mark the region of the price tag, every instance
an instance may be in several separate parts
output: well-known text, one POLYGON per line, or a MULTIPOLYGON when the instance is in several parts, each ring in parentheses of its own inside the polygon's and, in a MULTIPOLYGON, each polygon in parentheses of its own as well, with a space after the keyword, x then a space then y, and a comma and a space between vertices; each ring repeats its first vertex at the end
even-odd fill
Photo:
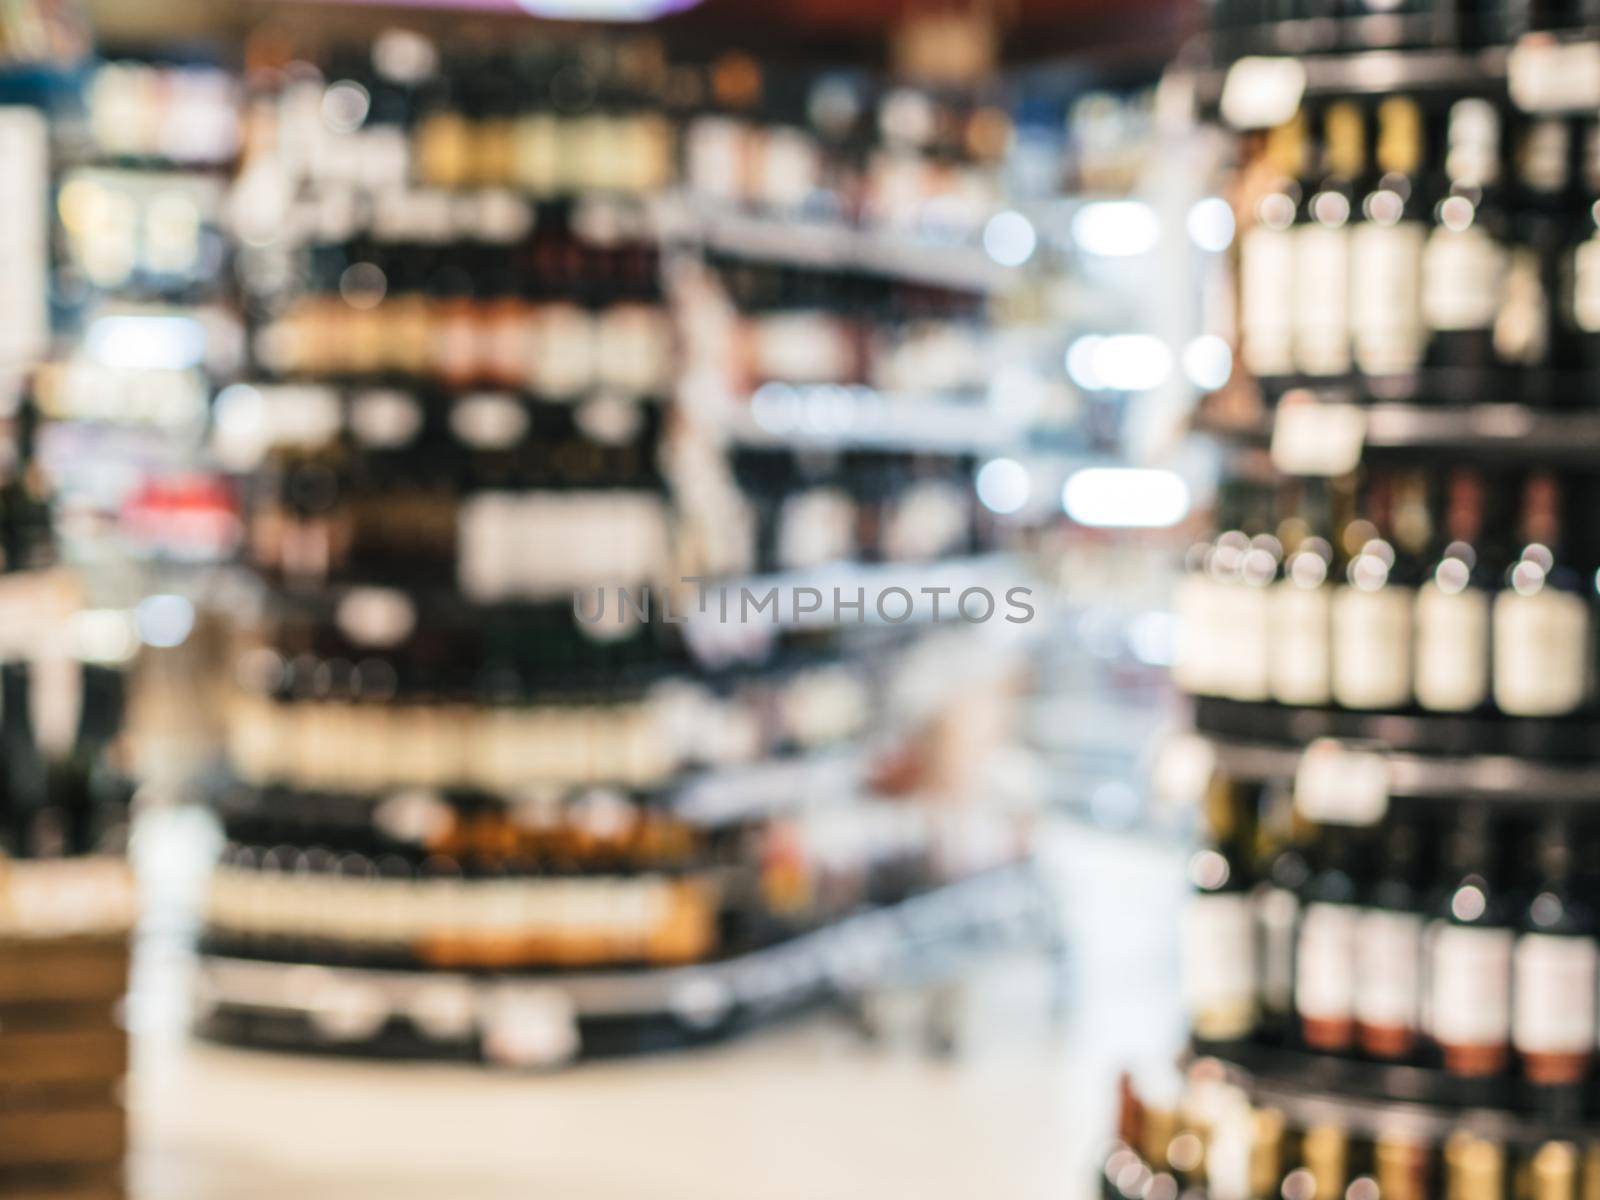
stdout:
POLYGON ((1334 739, 1322 738, 1309 744, 1297 768, 1294 786, 1295 809, 1309 820, 1323 824, 1366 826, 1377 824, 1385 815, 1388 805, 1388 760, 1380 753, 1353 747, 1334 739))
POLYGON ((1288 121, 1299 108, 1306 84, 1305 70, 1298 60, 1289 58, 1245 57, 1233 64, 1226 76, 1220 105, 1223 118, 1235 128, 1244 129, 1271 127, 1288 121))
POLYGON ((565 1064, 575 1058, 580 1047, 576 1010, 569 996, 558 988, 504 986, 489 994, 482 1017, 483 1053, 488 1060, 499 1065, 515 1067, 553 1067, 565 1064))
POLYGON ((1160 808, 1173 811, 1197 805, 1208 787, 1216 768, 1215 749, 1209 740, 1197 734, 1181 733, 1167 738, 1157 752, 1151 774, 1152 794, 1160 808))
POLYGON ((1527 112, 1560 112, 1593 109, 1600 104, 1600 42, 1588 41, 1568 43, 1558 42, 1545 35, 1530 35, 1521 39, 1509 53, 1507 63, 1509 94, 1518 107, 1527 112))
POLYGON ((1285 396, 1277 406, 1271 440, 1271 460, 1281 473, 1304 476, 1339 476, 1354 470, 1360 463, 1366 432, 1366 414, 1353 404, 1320 401, 1307 394, 1285 396))

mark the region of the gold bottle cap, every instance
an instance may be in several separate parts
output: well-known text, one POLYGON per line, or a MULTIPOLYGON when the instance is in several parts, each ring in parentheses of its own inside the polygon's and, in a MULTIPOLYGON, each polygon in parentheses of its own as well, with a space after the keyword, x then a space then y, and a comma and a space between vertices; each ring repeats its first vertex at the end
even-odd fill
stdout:
POLYGON ((1323 1124, 1307 1129, 1303 1138, 1302 1153, 1305 1166, 1312 1174, 1316 1182, 1316 1195, 1319 1200, 1335 1200, 1343 1194, 1346 1184, 1348 1137, 1342 1126, 1323 1124))
POLYGON ((1447 1143, 1446 1157, 1451 1175, 1449 1193, 1452 1200, 1499 1200, 1502 1190, 1504 1167, 1504 1154, 1499 1146, 1482 1138, 1469 1135, 1453 1147, 1447 1143))
POLYGON ((1365 145, 1365 126, 1360 108, 1352 102, 1340 102, 1330 106, 1324 118, 1324 130, 1326 161, 1330 171, 1340 176, 1352 179, 1361 174, 1364 163, 1365 145))
POLYGON ((1406 1137, 1386 1134, 1377 1140, 1374 1147, 1375 1172, 1380 1194, 1384 1200, 1422 1200, 1424 1193, 1424 1174, 1427 1158, 1426 1147, 1406 1137))
POLYGON ((1167 1108, 1145 1107, 1142 1124, 1139 1150, 1151 1169, 1157 1171, 1165 1170, 1167 1166, 1167 1148, 1177 1130, 1177 1120, 1173 1110, 1167 1108))
POLYGON ((1279 175, 1292 179, 1298 178, 1304 171, 1306 137, 1304 112, 1298 112, 1287 121, 1268 131, 1265 149, 1265 159, 1279 175))
POLYGON ((1282 1144, 1286 1123, 1283 1113, 1278 1109, 1266 1108, 1254 1111, 1249 1166, 1249 1187, 1253 1197, 1270 1197, 1275 1192, 1282 1169, 1282 1144))
POLYGON ((1533 1200, 1575 1200, 1578 1165, 1577 1149, 1569 1142, 1546 1142, 1534 1155, 1531 1164, 1533 1200))
POLYGON ((1385 173, 1412 174, 1417 170, 1422 154, 1422 125, 1420 111, 1414 101, 1404 97, 1390 97, 1381 103, 1378 110, 1379 131, 1375 155, 1378 165, 1385 173))

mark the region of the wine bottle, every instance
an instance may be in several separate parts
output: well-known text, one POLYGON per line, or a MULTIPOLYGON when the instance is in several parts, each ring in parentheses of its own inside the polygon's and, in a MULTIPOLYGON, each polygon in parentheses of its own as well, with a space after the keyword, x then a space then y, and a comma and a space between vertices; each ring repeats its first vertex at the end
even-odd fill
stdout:
POLYGON ((1315 850, 1317 866, 1302 891, 1302 910, 1295 960, 1294 1002, 1302 1041, 1313 1050, 1332 1053, 1346 1052, 1354 1044, 1354 987, 1356 962, 1357 890, 1352 868, 1353 831, 1342 826, 1322 826, 1315 850))
MULTIPOLYGON (((1430 367, 1486 372, 1495 367, 1494 328, 1506 268, 1504 209, 1499 190, 1500 129, 1498 112, 1489 100, 1474 98, 1457 101, 1450 110, 1443 164, 1446 180, 1433 211, 1433 223, 1422 258, 1422 309, 1429 331, 1427 360, 1430 367)), ((1458 384, 1453 378, 1448 385, 1455 395, 1458 384)), ((1487 375, 1469 377, 1487 383, 1487 375)))
POLYGON ((1583 1091, 1596 1041, 1596 993, 1600 980, 1600 959, 1597 955, 1593 915, 1579 893, 1571 846, 1571 829, 1569 819, 1557 814, 1546 819, 1537 835, 1537 887, 1523 909, 1513 953, 1512 1042, 1520 1060, 1522 1077, 1535 1104, 1550 1115, 1571 1118, 1582 1112, 1583 1091))
POLYGON ((1335 589, 1332 599, 1332 694, 1338 704, 1353 709, 1394 709, 1406 706, 1411 698, 1411 632, 1413 592, 1397 578, 1398 559, 1393 538, 1393 507, 1396 479, 1391 473, 1375 471, 1368 482, 1366 508, 1377 536, 1368 539, 1348 562, 1345 582, 1335 589))
POLYGON ((1371 376, 1402 376, 1413 372, 1422 361, 1424 346, 1420 291, 1425 209, 1418 174, 1424 147, 1421 111, 1411 98, 1392 95, 1379 105, 1375 159, 1381 175, 1361 202, 1362 219, 1351 235, 1351 306, 1355 364, 1361 372, 1371 376))
POLYGON ((1600 372, 1600 120, 1588 120, 1583 127, 1583 204, 1574 232, 1569 273, 1571 286, 1564 291, 1563 315, 1570 327, 1575 359, 1574 365, 1590 381, 1600 372))
POLYGON ((1420 971, 1423 939, 1422 898, 1416 885, 1422 848, 1415 825, 1396 819, 1383 833, 1377 875, 1365 890, 1355 929, 1355 972, 1353 1005, 1358 1045, 1365 1054, 1381 1060, 1404 1061, 1415 1052, 1421 999, 1420 971))
POLYGON ((1493 580, 1483 528, 1484 488, 1481 475, 1471 467, 1453 470, 1447 486, 1444 517, 1440 525, 1444 541, 1417 591, 1414 616, 1416 701, 1421 708, 1439 712, 1471 712, 1486 703, 1489 690, 1489 629, 1493 580))
MULTIPOLYGON (((1331 543, 1312 532, 1291 542, 1287 530, 1279 531, 1285 550, 1280 578, 1272 587, 1268 602, 1268 690, 1273 700, 1283 704, 1322 705, 1331 700, 1330 657, 1331 624, 1330 603, 1332 592, 1328 577, 1334 557, 1331 543)), ((1327 530, 1327 485, 1321 480, 1306 480, 1301 488, 1302 517, 1298 531, 1327 530)))
POLYGON ((1542 403, 1576 399, 1552 390, 1555 382, 1551 373, 1569 354, 1568 348, 1556 342, 1557 327, 1552 310, 1568 227, 1569 130, 1564 120, 1538 119, 1525 126, 1519 144, 1517 161, 1519 186, 1504 293, 1495 328, 1495 347, 1498 358, 1525 373, 1519 389, 1525 402, 1542 403))
POLYGON ((1296 181, 1302 170, 1305 138, 1304 117, 1298 114, 1268 133, 1262 164, 1272 180, 1257 201, 1249 222, 1240 239, 1239 270, 1241 361, 1256 377, 1267 378, 1288 375, 1294 368, 1295 240, 1292 229, 1298 205, 1299 188, 1296 181))
POLYGON ((1592 688, 1591 643, 1592 606, 1584 578, 1565 556, 1561 485, 1551 472, 1535 472, 1526 480, 1521 511, 1521 550, 1505 575, 1505 585, 1495 598, 1492 607, 1493 693, 1496 706, 1507 715, 1551 717, 1575 712, 1588 702, 1592 688))
POLYGON ((1432 904, 1425 949, 1428 1030, 1447 1072, 1466 1078, 1492 1077, 1504 1072, 1509 1062, 1511 962, 1513 935, 1495 860, 1493 833, 1487 809, 1477 805, 1463 808, 1449 839, 1441 886, 1432 904))
POLYGON ((1323 116, 1323 178, 1318 186, 1308 189, 1301 219, 1294 229, 1293 275, 1295 296, 1293 345, 1296 365, 1306 375, 1324 377, 1345 375, 1350 370, 1349 242, 1356 181, 1363 172, 1365 131, 1363 113, 1353 101, 1330 104, 1323 116))
POLYGON ((1260 962, 1261 1035, 1266 1039, 1282 1042, 1290 1032, 1294 1010, 1295 951, 1299 930, 1302 893, 1310 877, 1305 848, 1308 842, 1307 825, 1293 808, 1291 792, 1284 788, 1272 788, 1264 795, 1262 830, 1269 833, 1269 823, 1281 824, 1276 848, 1267 854, 1267 863, 1252 894, 1260 962))
POLYGON ((1578 1200, 1578 1154, 1572 1143, 1564 1141, 1549 1141, 1540 1146, 1529 1162, 1530 1186, 1530 1200, 1578 1200))
POLYGON ((1185 915, 1183 936, 1185 997, 1195 1038, 1205 1041, 1236 1041, 1249 1035, 1257 1024, 1256 968, 1257 960, 1247 855, 1252 841, 1251 816, 1241 790, 1218 775, 1207 789, 1205 804, 1208 845, 1191 856, 1187 872, 1193 889, 1185 915))

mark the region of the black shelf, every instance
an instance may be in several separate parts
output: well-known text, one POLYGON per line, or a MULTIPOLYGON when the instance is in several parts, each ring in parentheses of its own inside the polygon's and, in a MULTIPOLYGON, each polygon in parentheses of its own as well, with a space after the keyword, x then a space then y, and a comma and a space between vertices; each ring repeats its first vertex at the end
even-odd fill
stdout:
MULTIPOLYGON (((1399 755, 1483 760, 1504 757, 1531 759, 1526 768, 1534 773, 1541 764, 1551 764, 1552 779, 1567 774, 1552 764, 1593 765, 1594 770, 1571 782, 1600 800, 1600 720, 1593 716, 1546 719, 1418 712, 1372 712, 1323 707, 1300 707, 1267 702, 1247 702, 1214 697, 1195 697, 1194 705, 1195 728, 1201 733, 1221 740, 1299 748, 1321 737, 1366 743, 1399 755)), ((1510 791, 1491 782, 1505 767, 1483 768, 1484 786, 1491 791, 1510 791)))
MULTIPOLYGON (((1357 402, 1366 415, 1365 447, 1370 450, 1427 453, 1441 452, 1545 463, 1592 464, 1600 460, 1600 408, 1542 409, 1517 403, 1435 404, 1378 401, 1363 404, 1364 397, 1340 388, 1312 389, 1329 402, 1357 402)), ((1202 411, 1195 415, 1194 429, 1251 445, 1270 445, 1274 417, 1271 409, 1243 422, 1225 421, 1202 411)))
POLYGON ((1521 1107, 1517 1083, 1511 1079, 1468 1080, 1448 1075, 1442 1069, 1380 1063, 1249 1041, 1214 1043, 1194 1040, 1191 1055, 1219 1059, 1256 1103, 1279 1108, 1295 1123, 1314 1124, 1329 1120, 1369 1135, 1403 1131, 1438 1141, 1454 1129, 1469 1128, 1502 1143, 1535 1144, 1554 1138, 1587 1139, 1593 1136, 1594 1125, 1578 1116, 1544 1116, 1521 1107))

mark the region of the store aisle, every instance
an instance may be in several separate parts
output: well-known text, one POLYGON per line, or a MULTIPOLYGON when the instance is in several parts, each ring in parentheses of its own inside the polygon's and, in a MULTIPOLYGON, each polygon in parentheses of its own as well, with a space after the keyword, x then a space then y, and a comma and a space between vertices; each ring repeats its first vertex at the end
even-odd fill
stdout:
MULTIPOLYGON (((271 1055, 185 1041, 180 1006, 183 960, 162 952, 163 930, 152 941, 134 1012, 140 1039, 134 1093, 138 1148, 132 1169, 136 1200, 497 1200, 536 1195, 571 1200, 823 1200, 873 1196, 1067 1198, 1085 1197, 1093 1176, 1089 1158, 1103 1137, 1115 1071, 1131 1060, 1164 1069, 1176 1051, 1180 1025, 1171 985, 1173 906, 1179 891, 1178 853, 1124 836, 1063 825, 1045 839, 1045 862, 1061 888, 1072 943, 1071 996, 1063 1022, 1049 1024, 1045 973, 1035 961, 998 961, 970 992, 962 1009, 963 1052, 950 1061, 930 1057, 915 1046, 908 1023, 890 1020, 888 1037, 871 1043, 841 1015, 820 1015, 705 1051, 588 1064, 549 1076, 512 1075, 456 1066, 419 1066, 271 1055)), ((197 832, 181 819, 163 836, 194 839, 197 832)))

